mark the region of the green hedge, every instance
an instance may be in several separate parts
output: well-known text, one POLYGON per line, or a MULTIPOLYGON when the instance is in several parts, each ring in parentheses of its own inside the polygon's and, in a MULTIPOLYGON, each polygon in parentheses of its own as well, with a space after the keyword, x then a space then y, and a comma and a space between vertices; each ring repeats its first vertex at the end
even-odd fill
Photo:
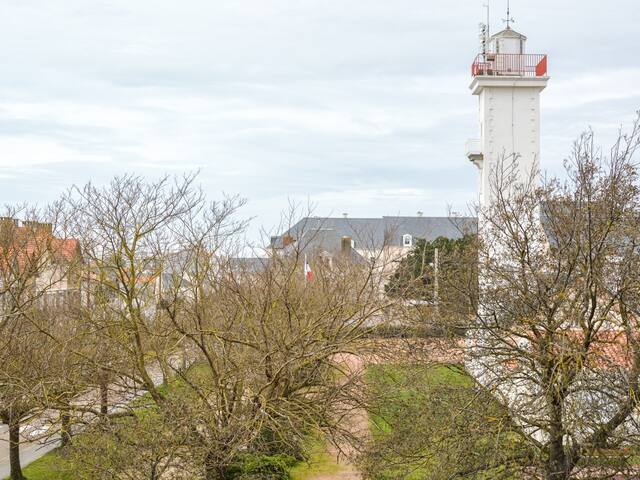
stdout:
POLYGON ((239 457, 238 460, 229 467, 225 476, 225 480, 292 480, 289 471, 298 461, 292 456, 282 454, 274 455, 266 455, 244 454, 239 457))

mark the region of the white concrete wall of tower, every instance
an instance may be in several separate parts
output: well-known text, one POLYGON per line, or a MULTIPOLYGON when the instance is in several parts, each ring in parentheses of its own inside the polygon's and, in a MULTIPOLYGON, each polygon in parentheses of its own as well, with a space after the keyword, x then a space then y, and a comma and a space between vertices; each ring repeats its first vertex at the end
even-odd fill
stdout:
MULTIPOLYGON (((491 205, 495 199, 491 186, 492 179, 502 164, 514 163, 519 182, 528 182, 539 167, 540 133, 540 93, 546 86, 549 77, 528 78, 524 77, 475 77, 470 87, 473 94, 479 96, 479 115, 480 131, 479 150, 473 160, 480 170, 479 187, 479 204, 485 207, 491 205)), ((478 144, 474 143, 476 150, 478 144)), ((471 148, 471 142, 467 148, 471 148)))

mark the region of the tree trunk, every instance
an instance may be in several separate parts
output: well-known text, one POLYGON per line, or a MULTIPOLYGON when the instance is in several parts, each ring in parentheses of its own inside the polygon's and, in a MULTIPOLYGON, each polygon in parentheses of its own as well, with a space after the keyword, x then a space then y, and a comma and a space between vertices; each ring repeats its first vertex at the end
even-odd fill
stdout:
POLYGON ((161 367, 162 379, 162 386, 166 388, 167 386, 168 388, 168 369, 167 364, 166 364, 164 359, 160 361, 159 360, 160 369, 161 367))
POLYGON ((106 380, 100 382, 100 412, 102 416, 106 416, 108 413, 108 389, 107 385, 106 380))
POLYGON ((562 438, 561 436, 552 439, 549 445, 549 452, 548 471, 547 476, 548 480, 564 480, 569 479, 569 472, 567 457, 564 448, 562 438))
POLYGON ((550 393, 547 397, 550 420, 549 431, 549 455, 547 467, 547 480, 565 480, 569 479, 574 466, 572 458, 571 452, 566 450, 564 442, 565 436, 565 431, 562 412, 563 408, 564 398, 558 394, 550 393))
POLYGON ((225 480, 226 476, 226 468, 219 460, 219 455, 216 455, 216 452, 209 452, 205 459, 205 480, 225 480))
POLYGON ((225 469, 220 467, 212 466, 207 466, 205 469, 205 480, 225 480, 225 469))
POLYGON ((72 434, 71 430, 70 419, 70 415, 68 409, 63 409, 60 416, 61 426, 60 434, 61 438, 61 445, 64 447, 70 443, 72 434))
POLYGON ((9 446, 10 468, 10 480, 26 480, 21 469, 20 454, 19 450, 20 444, 20 439, 19 435, 20 427, 20 420, 12 421, 9 424, 9 446))
POLYGON ((566 432, 563 413, 565 409, 566 394, 568 387, 567 381, 568 375, 561 375, 561 373, 567 373, 554 355, 553 348, 556 341, 555 337, 551 336, 540 346, 542 363, 545 367, 542 379, 542 384, 546 390, 545 397, 546 409, 549 421, 548 433, 549 437, 546 480, 568 480, 574 465, 571 460, 571 454, 566 451, 564 441, 566 432))

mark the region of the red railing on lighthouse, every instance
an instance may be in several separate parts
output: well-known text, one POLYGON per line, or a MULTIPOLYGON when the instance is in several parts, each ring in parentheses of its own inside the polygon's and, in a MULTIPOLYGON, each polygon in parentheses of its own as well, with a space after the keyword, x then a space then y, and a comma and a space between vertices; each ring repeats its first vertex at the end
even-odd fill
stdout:
POLYGON ((547 55, 543 54, 503 54, 487 53, 478 55, 473 63, 471 68, 472 76, 513 76, 536 77, 546 76, 547 72, 547 55))

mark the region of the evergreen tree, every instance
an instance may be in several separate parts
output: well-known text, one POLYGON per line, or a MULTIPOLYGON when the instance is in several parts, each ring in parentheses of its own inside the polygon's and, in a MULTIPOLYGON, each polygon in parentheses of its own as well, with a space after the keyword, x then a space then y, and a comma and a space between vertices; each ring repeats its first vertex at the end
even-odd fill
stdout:
POLYGON ((423 239, 418 239, 410 253, 400 261, 396 270, 385 288, 388 295, 396 297, 402 297, 413 300, 422 300, 432 302, 436 300, 436 296, 442 298, 444 293, 442 289, 448 289, 450 279, 458 273, 463 263, 461 261, 463 256, 468 254, 476 236, 466 235, 458 239, 452 239, 444 237, 439 237, 432 241, 427 241, 423 239), (438 278, 438 285, 436 285, 436 270, 438 278), (438 253, 438 259, 436 263, 436 249, 438 253))

